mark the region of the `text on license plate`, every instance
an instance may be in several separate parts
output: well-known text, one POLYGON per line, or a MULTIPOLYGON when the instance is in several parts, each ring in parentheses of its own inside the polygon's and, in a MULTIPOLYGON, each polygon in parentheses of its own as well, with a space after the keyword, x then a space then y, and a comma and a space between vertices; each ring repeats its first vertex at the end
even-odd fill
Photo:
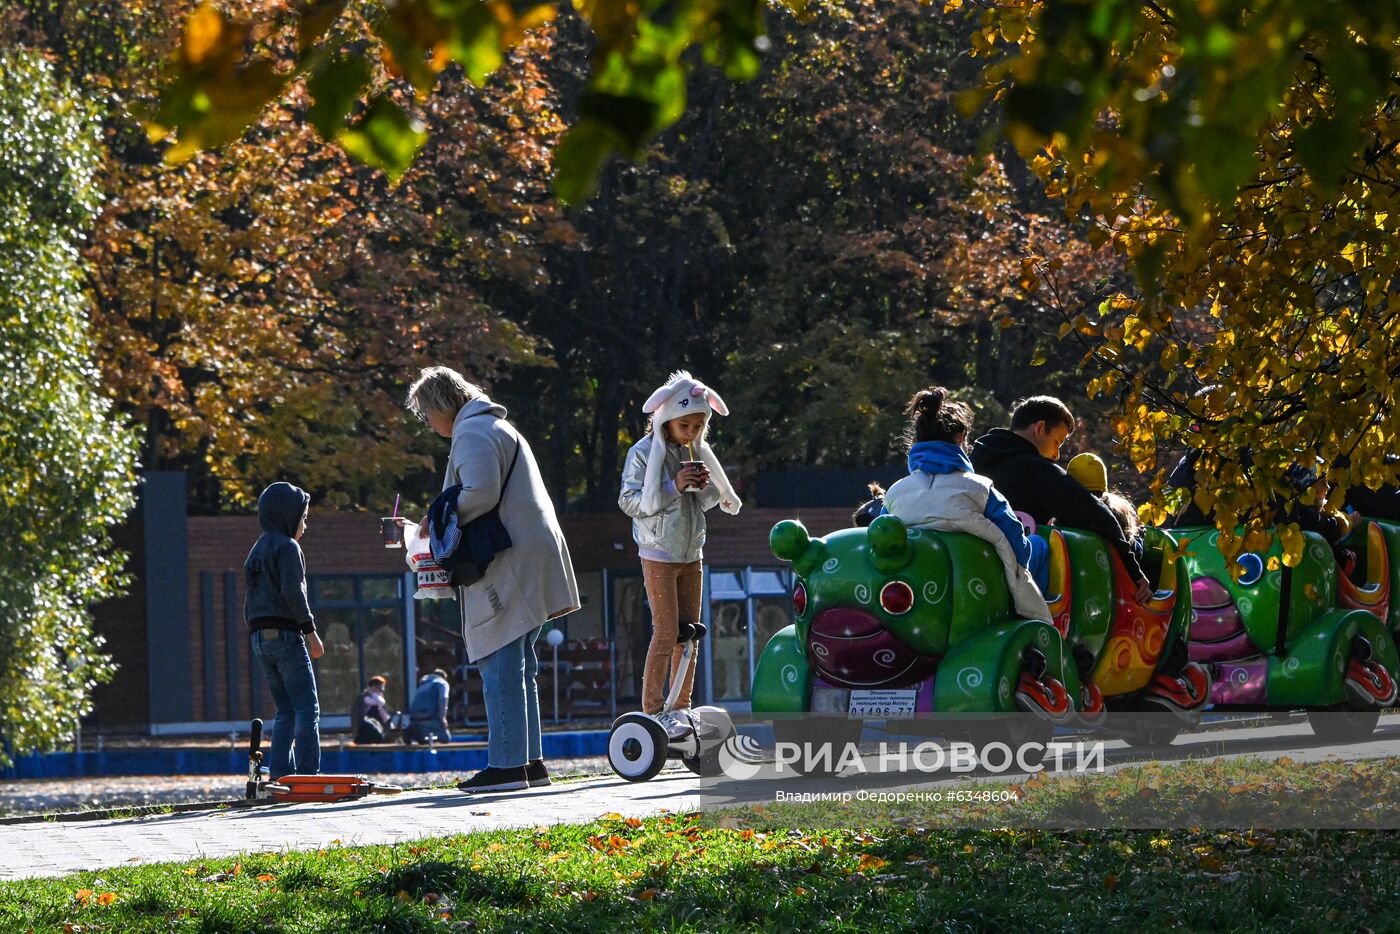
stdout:
POLYGON ((896 689, 892 690, 852 690, 850 698, 849 717, 874 718, 912 718, 915 714, 915 706, 917 689, 896 689))

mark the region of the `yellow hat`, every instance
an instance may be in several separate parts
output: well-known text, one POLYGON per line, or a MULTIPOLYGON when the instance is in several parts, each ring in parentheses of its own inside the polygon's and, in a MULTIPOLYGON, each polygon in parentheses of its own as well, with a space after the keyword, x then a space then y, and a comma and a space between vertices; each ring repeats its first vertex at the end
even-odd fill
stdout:
POLYGON ((1077 455, 1070 460, 1068 467, 1068 473, 1089 491, 1097 494, 1105 492, 1107 488, 1107 471, 1104 463, 1096 454, 1085 452, 1077 455))

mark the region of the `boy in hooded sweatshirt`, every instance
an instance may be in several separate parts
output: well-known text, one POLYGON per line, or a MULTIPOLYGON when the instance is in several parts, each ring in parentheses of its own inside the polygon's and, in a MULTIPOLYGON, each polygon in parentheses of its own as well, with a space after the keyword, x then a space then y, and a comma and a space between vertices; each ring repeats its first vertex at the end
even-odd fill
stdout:
POLYGON ((946 400, 946 390, 940 387, 920 390, 905 407, 912 420, 906 435, 910 475, 894 483, 884 496, 886 511, 910 527, 969 533, 992 544, 1001 560, 1015 611, 1022 617, 1052 621, 1051 613, 1027 566, 1045 559, 1043 547, 1037 555, 1006 499, 993 487, 991 480, 974 472, 964 447, 972 422, 972 412, 965 404, 946 400))
POLYGON ((258 498, 258 514, 262 533, 246 558, 244 568, 245 592, 244 616, 251 633, 251 656, 261 664, 277 709, 267 764, 273 781, 287 774, 318 774, 320 766, 319 709, 317 690, 311 661, 325 653, 308 602, 304 555, 297 541, 305 532, 310 497, 303 489, 280 481, 267 487, 258 498))

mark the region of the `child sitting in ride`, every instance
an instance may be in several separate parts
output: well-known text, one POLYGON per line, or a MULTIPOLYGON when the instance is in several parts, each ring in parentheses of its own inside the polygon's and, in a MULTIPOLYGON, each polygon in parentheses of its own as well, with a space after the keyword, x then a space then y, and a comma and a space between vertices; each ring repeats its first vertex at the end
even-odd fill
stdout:
POLYGON ((1083 452, 1072 458, 1067 467, 1068 474, 1101 500, 1113 514, 1139 562, 1143 561, 1144 549, 1141 523, 1135 506, 1132 501, 1118 492, 1108 490, 1107 468, 1103 460, 1093 453, 1083 452))
POLYGON ((972 412, 966 404, 946 400, 947 390, 939 387, 919 391, 905 407, 912 420, 906 434, 910 475, 894 483, 885 494, 885 510, 909 527, 969 533, 990 543, 1001 559, 1016 612, 1023 617, 1051 621, 1049 609, 1028 568, 1034 560, 1045 562, 1044 540, 1036 556, 1019 520, 989 479, 974 472, 963 445, 972 426, 972 412))
POLYGON ((870 482, 868 488, 871 498, 855 509, 852 514, 852 522, 854 527, 864 528, 869 526, 875 518, 884 513, 884 504, 885 490, 878 482, 870 482))

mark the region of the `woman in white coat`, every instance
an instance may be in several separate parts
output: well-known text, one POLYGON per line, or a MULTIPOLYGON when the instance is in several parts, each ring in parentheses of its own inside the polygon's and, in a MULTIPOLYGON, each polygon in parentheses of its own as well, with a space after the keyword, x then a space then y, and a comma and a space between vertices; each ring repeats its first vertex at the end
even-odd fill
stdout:
POLYGON ((449 367, 424 368, 408 392, 407 407, 439 434, 452 442, 443 488, 462 485, 457 504, 458 522, 464 524, 488 512, 500 502, 500 517, 513 543, 494 557, 481 581, 457 590, 468 659, 480 668, 488 723, 488 766, 457 787, 468 793, 514 790, 551 784, 542 756, 535 645, 546 622, 579 609, 580 602, 568 549, 530 446, 506 419, 506 409, 449 367))

